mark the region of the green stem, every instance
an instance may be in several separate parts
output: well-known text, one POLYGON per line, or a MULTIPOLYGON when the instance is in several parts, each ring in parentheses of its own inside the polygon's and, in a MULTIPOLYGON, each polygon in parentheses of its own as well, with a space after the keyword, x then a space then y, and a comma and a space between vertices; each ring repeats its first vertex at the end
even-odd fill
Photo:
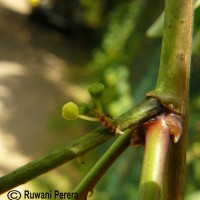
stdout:
POLYGON ((159 200, 162 186, 164 168, 169 144, 170 136, 170 130, 165 121, 165 114, 162 114, 149 122, 146 126, 145 141, 145 152, 142 171, 140 182, 138 198, 138 200, 159 200))
POLYGON ((100 99, 93 99, 94 102, 97 110, 98 112, 102 113, 102 107, 100 99))
POLYGON ((122 131, 127 129, 128 128, 133 128, 135 124, 136 126, 140 123, 144 122, 150 119, 163 111, 163 108, 157 100, 153 98, 147 98, 135 107, 126 112, 115 119, 115 122, 119 125, 119 129, 122 130, 122 131))
POLYGON ((147 93, 148 96, 153 96, 161 101, 160 102, 171 110, 180 114, 180 115, 184 115, 187 111, 187 103, 189 87, 190 65, 191 52, 192 34, 193 4, 193 0, 166 0, 165 2, 166 6, 165 11, 165 19, 163 36, 162 45, 161 55, 158 78, 156 87, 155 91, 147 93))
MULTIPOLYGON (((4 176, 0 178, 0 194, 5 192, 36 177, 49 171, 79 156, 82 156, 89 151, 93 149, 99 145, 107 141, 115 136, 115 133, 111 134, 104 128, 100 127, 80 138, 68 145, 65 145, 48 155, 27 164, 4 176)), ((144 121, 153 117, 162 111, 162 106, 154 99, 148 98, 141 103, 137 106, 121 116, 116 119, 116 121, 123 130, 125 130, 130 127, 133 127, 139 123, 144 121)))
POLYGON ((83 155, 90 150, 103 143, 112 138, 115 135, 106 131, 105 129, 101 128, 97 128, 97 129, 89 133, 85 136, 80 138, 68 145, 65 145, 50 154, 49 155, 36 160, 29 163, 4 176, 0 178, 0 194, 4 192, 28 181, 42 174, 47 172, 52 169, 56 167, 73 159, 83 155))
POLYGON ((78 115, 79 118, 89 121, 93 121, 96 122, 94 121, 99 121, 99 119, 87 116, 83 115, 78 115))
MULTIPOLYGON (((160 88, 164 88, 160 90, 163 94, 165 90, 165 92, 173 95, 178 101, 177 107, 174 108, 181 114, 182 120, 182 124, 183 128, 181 140, 178 144, 171 144, 169 149, 169 153, 167 161, 167 165, 165 182, 165 186, 163 194, 163 199, 168 200, 184 199, 184 190, 186 161, 186 140, 188 113, 189 82, 190 74, 190 65, 191 53, 192 35, 193 13, 193 0, 166 0, 166 13, 164 30, 165 34, 163 44, 165 49, 161 56, 161 75, 164 68, 169 67, 168 78, 170 75, 169 73, 173 73, 173 78, 168 80, 170 83, 165 82, 160 88), (172 28, 170 28, 170 24, 172 24, 172 28), (166 60, 168 56, 169 61, 166 60), (170 87, 172 89, 165 89, 170 87), (170 40, 170 44, 167 44, 170 40)), ((158 79, 158 85, 162 82, 158 79)))
POLYGON ((124 151, 129 145, 130 143, 130 139, 131 131, 127 131, 129 132, 125 132, 125 134, 120 136, 117 139, 106 152, 98 161, 85 177, 79 184, 76 188, 74 192, 75 192, 79 194, 79 200, 83 200, 86 199, 89 192, 92 192, 94 187, 99 180, 105 173, 107 170, 112 164, 124 151))
POLYGON ((179 200, 184 199, 185 166, 186 144, 186 137, 188 113, 188 101, 190 69, 191 50, 192 38, 193 10, 193 0, 165 0, 165 17, 162 47, 159 71, 156 88, 155 91, 150 92, 146 95, 157 99, 166 107, 173 112, 179 114, 182 118, 182 135, 180 141, 176 144, 171 143, 168 156, 164 191, 163 198, 166 200, 179 200))

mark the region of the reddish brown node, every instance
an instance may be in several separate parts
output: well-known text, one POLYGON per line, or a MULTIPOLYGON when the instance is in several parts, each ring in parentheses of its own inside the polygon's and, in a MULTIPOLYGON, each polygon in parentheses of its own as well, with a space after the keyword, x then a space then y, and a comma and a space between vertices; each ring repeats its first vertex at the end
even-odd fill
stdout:
POLYGON ((115 132, 117 128, 116 124, 114 123, 112 119, 103 114, 99 113, 97 113, 96 116, 99 120, 101 124, 111 132, 115 132))
POLYGON ((144 146, 145 142, 145 133, 143 128, 142 127, 138 127, 140 128, 135 129, 132 133, 130 141, 130 145, 133 146, 144 146))
POLYGON ((132 133, 130 141, 130 145, 135 146, 144 146, 145 144, 145 133, 147 129, 151 128, 151 126, 155 123, 157 119, 155 118, 153 118, 151 119, 146 122, 139 125, 138 126, 136 129, 134 129, 133 133, 132 133))
POLYGON ((168 115, 167 113, 165 119, 167 126, 168 124, 168 128, 169 126, 171 136, 174 142, 174 143, 178 142, 182 134, 182 123, 181 116, 177 115, 173 113, 169 113, 168 115))
POLYGON ((181 136, 182 132, 181 116, 178 115, 173 113, 164 113, 160 115, 159 115, 145 123, 144 124, 145 129, 147 129, 151 128, 151 127, 155 122, 156 124, 156 120, 159 120, 157 119, 161 118, 163 119, 165 124, 166 124, 170 131, 170 135, 172 139, 174 142, 174 143, 178 142, 181 136))
POLYGON ((182 131, 181 117, 179 115, 172 113, 162 113, 162 114, 155 117, 151 119, 143 124, 140 125, 137 129, 133 131, 130 142, 132 146, 144 145, 145 143, 145 133, 146 131, 150 131, 151 133, 151 128, 154 127, 159 120, 163 120, 162 121, 163 130, 161 131, 169 130, 170 136, 174 143, 177 143, 181 137, 182 131))
POLYGON ((148 121, 144 123, 144 128, 145 130, 149 128, 154 124, 155 124, 155 123, 157 120, 157 118, 153 118, 148 121))

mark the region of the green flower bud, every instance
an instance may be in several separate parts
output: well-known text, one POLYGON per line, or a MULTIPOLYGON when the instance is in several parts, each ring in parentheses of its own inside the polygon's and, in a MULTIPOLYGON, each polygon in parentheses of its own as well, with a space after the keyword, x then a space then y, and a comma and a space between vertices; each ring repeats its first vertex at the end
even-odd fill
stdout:
POLYGON ((74 120, 78 118, 79 116, 79 109, 77 105, 76 104, 72 102, 69 102, 65 104, 62 109, 62 115, 64 119, 69 120, 74 120))
POLYGON ((104 89, 104 85, 100 83, 96 82, 91 84, 90 84, 88 88, 88 90, 91 96, 92 97, 96 99, 98 99, 102 96, 104 89))
POLYGON ((79 115, 83 115, 88 113, 89 111, 89 110, 88 106, 84 103, 83 102, 80 106, 79 104, 79 115))
POLYGON ((69 102, 65 104, 62 109, 62 115, 64 119, 69 120, 74 120, 78 118, 79 118, 90 121, 100 121, 96 118, 95 118, 87 116, 80 114, 79 113, 79 108, 76 104, 72 102, 69 102))

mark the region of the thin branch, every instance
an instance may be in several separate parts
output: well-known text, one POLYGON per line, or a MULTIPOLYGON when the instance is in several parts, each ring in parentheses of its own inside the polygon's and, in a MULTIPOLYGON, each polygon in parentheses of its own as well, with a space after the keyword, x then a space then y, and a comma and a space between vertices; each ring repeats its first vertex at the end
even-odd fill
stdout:
POLYGON ((153 98, 147 98, 135 107, 131 109, 125 113, 119 116, 115 121, 119 126, 120 130, 125 130, 129 128, 133 128, 134 125, 138 125, 139 123, 144 122, 150 119, 163 111, 164 111, 164 109, 159 102, 153 98))
POLYGON ((97 129, 89 133, 85 136, 80 138, 68 145, 65 145, 50 154, 49 155, 31 162, 2 177, 0 179, 0 194, 6 191, 26 182, 40 175, 49 171, 54 168, 67 162, 79 156, 83 155, 87 152, 110 139, 115 135, 110 133, 109 133, 102 128, 97 128, 97 129))
POLYGON ((130 143, 130 136, 132 133, 129 129, 124 135, 120 135, 111 146, 105 153, 98 161, 94 166, 79 184, 75 189, 74 192, 75 192, 79 194, 79 200, 84 200, 86 199, 89 192, 93 193, 93 189, 94 187, 102 176, 103 176, 108 169, 113 163, 124 151, 129 145, 130 143))
MULTIPOLYGON (((4 176, 0 178, 0 194, 5 192, 36 177, 49 171, 79 156, 81 156, 103 143, 114 137, 115 135, 114 133, 110 133, 104 128, 100 127, 80 138, 68 145, 64 145, 64 146, 58 149, 47 156, 36 160, 27 164, 4 176)), ((118 123, 121 130, 125 130, 153 117, 163 111, 163 108, 159 102, 155 99, 151 98, 147 98, 141 103, 126 113, 114 120, 118 123)))

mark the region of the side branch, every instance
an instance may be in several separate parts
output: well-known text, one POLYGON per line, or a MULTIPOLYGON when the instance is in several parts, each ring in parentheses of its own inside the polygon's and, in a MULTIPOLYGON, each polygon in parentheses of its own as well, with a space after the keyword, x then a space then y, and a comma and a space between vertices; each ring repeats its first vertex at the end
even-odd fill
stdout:
POLYGON ((130 143, 130 137, 132 133, 129 129, 125 134, 119 136, 104 154, 97 162, 84 178, 75 189, 74 192, 78 193, 79 195, 79 200, 83 200, 87 199, 88 193, 91 192, 92 194, 93 190, 93 189, 102 176, 105 174, 108 169, 122 153, 126 150, 130 143))
POLYGON ((25 165, 6 175, 0 178, 0 194, 1 194, 7 191, 32 179, 53 169, 79 156, 83 155, 87 152, 99 145, 107 141, 113 137, 115 135, 105 131, 105 129, 101 128, 97 128, 97 129, 89 133, 85 136, 78 139, 72 143, 67 145, 65 145, 46 156, 39 159, 33 161, 25 165))
MULTIPOLYGON (((115 134, 109 132, 104 128, 100 127, 73 142, 72 144, 66 145, 58 149, 47 156, 41 158, 27 164, 4 176, 0 178, 0 194, 1 194, 36 177, 49 171, 79 156, 83 155, 89 151, 102 144, 115 136, 115 134)), ((121 130, 125 130, 131 127, 132 128, 136 127, 139 123, 143 122, 153 117, 163 111, 163 107, 161 105, 156 99, 152 98, 147 98, 141 103, 137 106, 126 113, 122 115, 115 120, 118 124, 121 130)))

